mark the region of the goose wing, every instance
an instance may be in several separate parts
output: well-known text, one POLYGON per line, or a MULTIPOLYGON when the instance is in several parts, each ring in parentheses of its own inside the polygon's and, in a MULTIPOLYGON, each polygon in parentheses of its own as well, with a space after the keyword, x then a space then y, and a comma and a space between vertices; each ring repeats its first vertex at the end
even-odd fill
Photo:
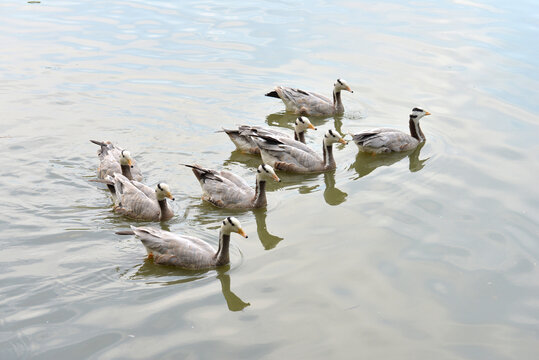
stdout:
POLYGON ((216 252, 209 244, 195 237, 176 234, 156 228, 150 227, 132 227, 131 228, 144 245, 149 255, 151 254, 154 258, 155 263, 161 264, 178 266, 190 269, 196 269, 212 265, 213 258, 216 252))
POLYGON ((395 152, 407 150, 411 146, 417 145, 417 140, 410 135, 396 129, 384 128, 377 129, 373 129, 361 132, 357 134, 353 135, 354 142, 360 147, 368 151, 390 152, 391 151, 395 152))
POLYGON ((326 97, 320 94, 299 89, 287 87, 277 86, 275 90, 284 103, 287 110, 305 114, 316 115, 331 113, 334 111, 333 105, 333 101, 326 97))
POLYGON ((217 171, 203 168, 197 165, 185 165, 191 167, 200 184, 203 191, 203 199, 219 207, 246 207, 254 197, 255 193, 253 189, 242 179, 238 176, 226 171, 219 173, 217 171))
MULTIPOLYGON (((98 169, 98 179, 104 179, 106 175, 112 176, 116 173, 121 173, 120 157, 123 150, 119 147, 113 144, 109 141, 105 141, 89 140, 93 143, 100 146, 100 147, 97 153, 100 160, 100 165, 98 169)), ((139 167, 134 159, 133 160, 131 171, 134 180, 138 181, 142 181, 142 173, 139 167)))
POLYGON ((323 168, 324 164, 323 158, 313 150, 301 142, 295 141, 286 143, 271 137, 254 137, 253 139, 260 148, 263 161, 271 165, 275 168, 280 170, 300 172, 306 172, 317 171, 323 168))
POLYGON ((161 211, 157 202, 154 198, 150 198, 123 175, 116 173, 114 176, 114 185, 117 199, 116 200, 115 211, 119 213, 136 219, 153 220, 159 220, 161 211))
POLYGON ((277 136, 285 138, 290 136, 282 132, 276 130, 270 129, 265 128, 260 126, 241 125, 236 129, 222 129, 229 137, 239 150, 249 153, 253 154, 257 154, 260 152, 257 146, 251 138, 252 135, 260 134, 277 136))

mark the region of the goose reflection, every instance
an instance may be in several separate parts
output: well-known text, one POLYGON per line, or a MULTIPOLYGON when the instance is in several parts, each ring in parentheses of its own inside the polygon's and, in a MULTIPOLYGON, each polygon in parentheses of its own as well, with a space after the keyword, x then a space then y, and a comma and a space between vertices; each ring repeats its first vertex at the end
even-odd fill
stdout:
POLYGON ((349 167, 354 169, 357 173, 359 178, 363 177, 369 174, 377 168, 383 166, 389 166, 407 157, 409 158, 409 168, 410 172, 416 172, 422 169, 430 158, 423 159, 419 159, 420 152, 425 143, 420 143, 413 151, 401 153, 392 153, 372 155, 367 153, 359 152, 356 157, 356 161, 349 167))
POLYGON ((348 194, 335 187, 335 171, 332 171, 324 173, 324 180, 325 184, 324 197, 325 200, 328 205, 335 206, 340 204, 346 201, 348 194))
POLYGON ((259 209, 252 210, 255 216, 258 236, 265 250, 269 250, 275 248, 279 242, 283 240, 283 238, 278 236, 273 235, 268 232, 266 222, 267 212, 267 208, 263 208, 259 209))
POLYGON ((181 269, 171 266, 156 265, 151 259, 146 258, 144 262, 130 278, 135 280, 148 278, 153 279, 146 282, 149 284, 157 284, 166 286, 192 282, 206 278, 209 272, 216 270, 217 274, 216 278, 221 282, 221 290, 230 311, 240 311, 251 304, 244 301, 231 291, 231 278, 227 273, 230 269, 230 265, 223 266, 213 270, 198 271, 181 269), (160 281, 159 278, 173 278, 173 280, 160 281))

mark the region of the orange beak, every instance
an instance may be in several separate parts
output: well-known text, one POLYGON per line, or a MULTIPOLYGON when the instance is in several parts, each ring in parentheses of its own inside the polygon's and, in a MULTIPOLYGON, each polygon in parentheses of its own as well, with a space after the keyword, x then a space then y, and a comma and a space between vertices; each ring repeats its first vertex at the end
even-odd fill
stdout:
POLYGON ((281 181, 279 177, 278 176, 274 174, 273 176, 272 176, 275 181, 280 182, 281 181))
POLYGON ((425 117, 427 115, 431 115, 431 113, 427 111, 425 113, 425 117))
POLYGON ((130 167, 134 166, 132 164, 132 160, 131 159, 127 159, 127 162, 130 167))
POLYGON ((338 141, 343 144, 346 145, 347 143, 343 138, 339 138, 339 140, 338 141))
POLYGON ((173 202, 175 199, 171 193, 170 192, 166 194, 166 197, 172 200, 173 202))
POLYGON ((348 86, 346 90, 352 93, 353 93, 353 90, 349 87, 348 86))
POLYGON ((239 234, 245 238, 248 238, 247 234, 246 234, 242 228, 239 228, 238 230, 238 234, 239 234))
POLYGON ((310 124, 309 124, 309 126, 308 126, 310 129, 317 130, 316 126, 315 128, 314 125, 310 124))

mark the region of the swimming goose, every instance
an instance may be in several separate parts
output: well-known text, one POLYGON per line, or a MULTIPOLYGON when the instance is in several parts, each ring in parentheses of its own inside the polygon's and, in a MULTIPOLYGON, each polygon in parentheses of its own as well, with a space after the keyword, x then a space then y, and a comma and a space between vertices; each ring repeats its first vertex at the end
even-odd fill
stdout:
POLYGON ((117 173, 112 177, 106 178, 114 184, 114 194, 115 201, 114 210, 115 212, 137 220, 158 221, 166 221, 173 217, 174 214, 167 204, 166 198, 174 200, 168 185, 164 183, 157 183, 155 190, 139 182, 130 180, 123 175, 117 173))
POLYGON ((336 132, 330 129, 325 133, 323 141, 323 157, 304 144, 297 141, 293 143, 285 143, 273 137, 261 135, 253 136, 253 139, 260 149, 263 162, 272 166, 278 170, 300 173, 306 173, 321 172, 336 169, 336 164, 333 156, 332 145, 337 142, 347 144, 336 132))
POLYGON ((409 118, 410 135, 399 130, 388 128, 379 128, 363 131, 357 134, 353 135, 353 140, 361 152, 377 153, 400 152, 414 149, 426 139, 420 127, 419 121, 423 116, 432 115, 428 112, 419 108, 413 108, 409 118))
POLYGON ((91 142, 100 146, 98 153, 100 164, 98 168, 97 175, 99 179, 105 179, 107 175, 112 176, 116 173, 121 173, 129 179, 138 181, 142 181, 142 175, 140 169, 128 151, 122 149, 116 146, 109 141, 102 141, 90 140, 91 142))
POLYGON ((271 166, 263 164, 258 167, 256 177, 256 186, 254 190, 245 180, 237 175, 225 170, 218 172, 217 171, 203 168, 197 165, 184 165, 190 167, 197 178, 203 191, 202 199, 222 208, 249 209, 264 207, 267 205, 266 191, 265 190, 267 180, 271 179, 281 182, 271 166))
POLYGON ((333 96, 333 101, 326 97, 316 93, 288 87, 278 86, 272 91, 264 95, 271 97, 279 98, 284 102, 287 111, 290 111, 298 114, 314 116, 328 116, 345 113, 341 98, 341 91, 345 90, 353 93, 349 85, 343 79, 337 79, 334 85, 333 96))
MULTIPOLYGON (((291 140, 292 139, 289 135, 277 130, 267 128, 259 126, 240 125, 237 129, 222 129, 230 138, 232 142, 236 145, 237 149, 250 154, 259 154, 260 152, 257 146, 251 138, 251 135, 258 134, 270 135, 278 138, 283 141, 291 140)), ((296 119, 294 127, 294 139, 303 143, 305 143, 305 133, 307 129, 311 129, 316 130, 308 118, 303 116, 301 116, 296 119)))
POLYGON ((149 258, 153 258, 155 264, 170 265, 192 270, 197 270, 208 269, 229 264, 230 260, 229 255, 230 233, 235 232, 246 238, 248 237, 243 230, 239 221, 233 217, 227 217, 222 223, 219 238, 219 246, 217 250, 204 241, 195 237, 177 234, 151 227, 137 227, 131 226, 131 231, 122 231, 115 233, 121 235, 134 235, 138 237, 145 247, 149 258))

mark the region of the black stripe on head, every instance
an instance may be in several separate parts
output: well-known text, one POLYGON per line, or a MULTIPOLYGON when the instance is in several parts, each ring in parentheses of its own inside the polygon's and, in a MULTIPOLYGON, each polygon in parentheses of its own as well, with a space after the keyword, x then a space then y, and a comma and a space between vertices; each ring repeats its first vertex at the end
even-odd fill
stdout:
POLYGON ((157 183, 159 184, 157 186, 159 190, 163 191, 163 188, 161 187, 161 183, 157 183))
POLYGON ((417 112, 422 112, 425 111, 419 108, 415 107, 412 111, 417 112))
POLYGON ((121 152, 121 156, 124 157, 124 151, 126 150, 122 150, 121 152))
POLYGON ((331 129, 329 130, 328 131, 331 136, 335 136, 331 129))
POLYGON ((261 173, 260 167, 258 168, 257 169, 257 173, 261 173))
POLYGON ((261 168, 263 168, 265 172, 269 173, 269 170, 267 169, 265 164, 261 166, 263 167, 261 168))
POLYGON ((418 118, 417 117, 417 115, 415 115, 411 114, 410 117, 412 119, 418 118))
POLYGON ((224 220, 223 223, 223 225, 226 225, 226 220, 224 220))
POLYGON ((342 79, 337 79, 337 82, 342 85, 343 85, 343 84, 341 80, 342 79))
POLYGON ((227 217, 227 219, 230 224, 230 225, 234 225, 232 222, 231 217, 227 217))
POLYGON ((305 122, 302 117, 298 117, 297 120, 298 120, 302 123, 306 123, 305 122))

